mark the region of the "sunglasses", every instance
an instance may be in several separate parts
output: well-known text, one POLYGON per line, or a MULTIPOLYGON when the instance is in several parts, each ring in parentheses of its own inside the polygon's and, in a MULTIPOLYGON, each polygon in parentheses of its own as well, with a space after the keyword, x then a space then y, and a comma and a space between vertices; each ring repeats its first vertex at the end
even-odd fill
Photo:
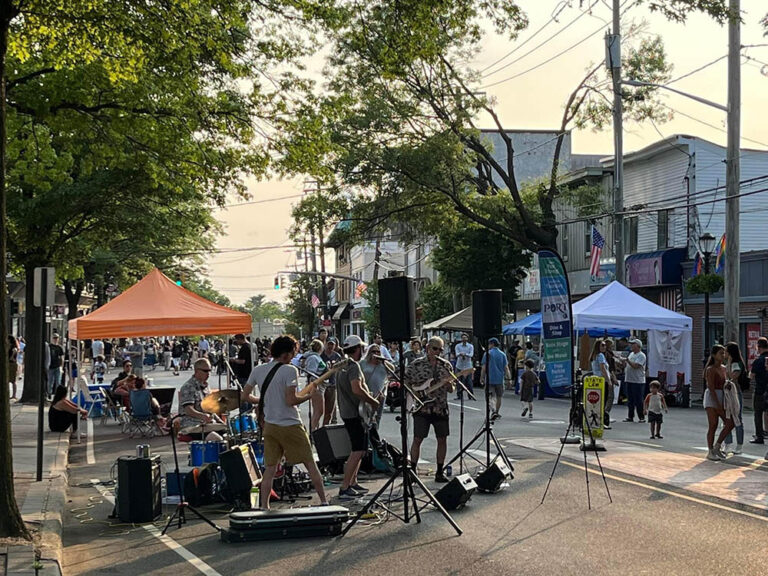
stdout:
POLYGON ((209 372, 211 372, 211 369, 200 369, 198 368, 197 370, 208 373, 209 372))
POLYGON ((432 350, 438 352, 444 351, 442 347, 436 347, 432 346, 431 349, 432 350))

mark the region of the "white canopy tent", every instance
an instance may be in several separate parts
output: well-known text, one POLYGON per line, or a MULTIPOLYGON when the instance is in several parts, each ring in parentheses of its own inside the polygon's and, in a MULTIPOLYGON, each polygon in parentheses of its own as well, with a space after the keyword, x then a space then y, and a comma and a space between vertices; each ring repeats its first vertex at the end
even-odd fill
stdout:
POLYGON ((648 360, 648 376, 656 377, 661 372, 666 373, 667 386, 670 391, 676 391, 679 385, 690 383, 691 376, 692 318, 667 309, 653 303, 615 281, 599 291, 572 305, 575 327, 580 332, 590 329, 627 329, 648 331, 648 346, 646 352, 648 360))

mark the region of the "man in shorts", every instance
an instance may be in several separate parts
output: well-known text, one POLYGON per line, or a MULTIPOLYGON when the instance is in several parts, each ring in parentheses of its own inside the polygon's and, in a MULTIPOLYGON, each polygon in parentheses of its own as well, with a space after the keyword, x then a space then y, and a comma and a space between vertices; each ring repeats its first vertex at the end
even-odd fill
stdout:
POLYGON ((264 459, 265 469, 260 490, 261 508, 268 511, 270 495, 277 467, 283 458, 290 464, 302 463, 306 468, 322 505, 328 505, 323 485, 323 479, 315 463, 308 435, 303 425, 298 405, 310 399, 312 390, 305 389, 297 393, 299 377, 298 370, 290 364, 297 346, 296 340, 292 337, 283 335, 275 339, 271 346, 272 361, 258 366, 252 370, 242 393, 242 401, 253 403, 256 399, 251 394, 257 387, 260 392, 258 401, 264 417, 263 437, 264 441, 264 459), (265 389, 265 383, 270 374, 271 377, 265 389))
POLYGON ((414 436, 410 451, 411 465, 415 468, 419 460, 421 444, 428 436, 430 427, 434 428, 437 440, 435 481, 441 483, 448 482, 443 470, 447 449, 447 438, 449 434, 449 417, 448 394, 454 391, 455 387, 451 363, 440 357, 444 347, 444 341, 438 337, 431 337, 427 343, 426 356, 414 359, 408 366, 405 373, 405 384, 412 388, 422 386, 430 380, 429 386, 443 384, 427 394, 422 400, 429 400, 420 409, 413 413, 413 431, 414 436))
POLYGON ((485 393, 495 395, 495 407, 492 414, 491 419, 495 420, 501 417, 500 411, 504 389, 504 384, 505 380, 511 380, 511 376, 506 355, 499 348, 499 340, 495 337, 488 340, 488 351, 484 354, 482 359, 481 380, 482 384, 486 382, 486 369, 488 370, 488 380, 489 386, 485 393), (488 365, 486 368, 486 361, 488 365))

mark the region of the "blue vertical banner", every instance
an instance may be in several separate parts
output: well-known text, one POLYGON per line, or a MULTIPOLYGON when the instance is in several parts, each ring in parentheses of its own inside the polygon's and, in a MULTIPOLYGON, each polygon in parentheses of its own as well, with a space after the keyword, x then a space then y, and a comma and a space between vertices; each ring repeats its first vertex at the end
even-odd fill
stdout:
POLYGON ((562 259, 557 252, 550 250, 542 250, 538 252, 542 317, 542 334, 547 377, 549 385, 553 389, 569 387, 573 381, 573 324, 569 283, 562 259))

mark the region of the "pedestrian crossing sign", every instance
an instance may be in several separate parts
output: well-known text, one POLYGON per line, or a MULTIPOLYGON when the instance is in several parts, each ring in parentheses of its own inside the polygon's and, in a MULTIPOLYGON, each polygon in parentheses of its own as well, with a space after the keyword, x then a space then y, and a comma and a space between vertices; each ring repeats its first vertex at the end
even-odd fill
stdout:
POLYGON ((593 438, 602 438, 603 434, 603 424, 605 389, 605 378, 596 376, 588 376, 584 378, 583 389, 584 420, 583 425, 586 438, 591 428, 593 438))

